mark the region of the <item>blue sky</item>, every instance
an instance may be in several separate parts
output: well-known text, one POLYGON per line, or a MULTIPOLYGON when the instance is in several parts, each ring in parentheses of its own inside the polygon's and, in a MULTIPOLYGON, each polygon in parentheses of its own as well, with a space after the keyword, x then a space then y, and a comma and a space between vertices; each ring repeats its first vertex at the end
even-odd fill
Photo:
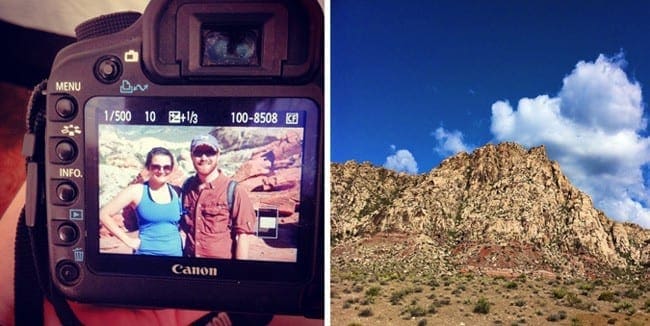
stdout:
POLYGON ((376 165, 410 173, 425 173, 436 167, 443 159, 460 151, 468 151, 488 143, 515 141, 529 147, 545 144, 552 159, 557 160, 573 183, 592 196, 595 204, 612 218, 635 222, 650 228, 650 144, 647 102, 650 80, 650 1, 441 1, 331 1, 331 158, 333 162, 369 161, 376 165))

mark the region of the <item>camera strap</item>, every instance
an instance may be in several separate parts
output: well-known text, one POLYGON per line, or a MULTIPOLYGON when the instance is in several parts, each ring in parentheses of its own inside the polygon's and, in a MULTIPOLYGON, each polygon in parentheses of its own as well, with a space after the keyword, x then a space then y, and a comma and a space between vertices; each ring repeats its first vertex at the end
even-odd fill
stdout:
POLYGON ((81 325, 65 298, 52 284, 48 270, 48 262, 47 231, 45 213, 45 201, 43 185, 38 183, 44 173, 45 129, 45 100, 47 81, 45 80, 35 86, 30 98, 27 109, 27 130, 23 143, 23 153, 27 162, 27 199, 26 204, 21 213, 17 227, 15 245, 14 296, 14 312, 16 325, 44 325, 44 298, 48 299, 54 307, 60 322, 64 325, 81 325))

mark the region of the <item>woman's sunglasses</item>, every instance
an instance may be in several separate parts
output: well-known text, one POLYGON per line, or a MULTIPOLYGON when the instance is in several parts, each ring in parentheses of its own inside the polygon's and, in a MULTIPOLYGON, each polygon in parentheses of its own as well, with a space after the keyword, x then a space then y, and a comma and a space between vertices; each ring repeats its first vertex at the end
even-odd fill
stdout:
POLYGON ((150 170, 155 171, 161 171, 161 170, 166 173, 170 173, 171 172, 173 167, 170 165, 164 165, 162 166, 158 164, 151 164, 150 166, 150 170))

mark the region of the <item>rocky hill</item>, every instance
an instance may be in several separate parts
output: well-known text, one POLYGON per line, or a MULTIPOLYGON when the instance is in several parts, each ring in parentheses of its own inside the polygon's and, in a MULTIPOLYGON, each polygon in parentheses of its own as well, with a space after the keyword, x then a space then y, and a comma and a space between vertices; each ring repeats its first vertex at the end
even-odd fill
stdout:
POLYGON ((444 160, 437 169, 421 175, 408 175, 363 163, 349 162, 342 164, 333 163, 331 167, 331 213, 332 263, 343 267, 366 266, 379 273, 394 273, 435 268, 442 271, 474 270, 496 273, 516 273, 521 272, 591 276, 640 272, 647 275, 650 264, 650 231, 632 224, 615 222, 593 207, 590 197, 572 185, 562 172, 557 162, 548 159, 544 146, 528 149, 513 143, 483 146, 470 154, 462 153, 444 160))

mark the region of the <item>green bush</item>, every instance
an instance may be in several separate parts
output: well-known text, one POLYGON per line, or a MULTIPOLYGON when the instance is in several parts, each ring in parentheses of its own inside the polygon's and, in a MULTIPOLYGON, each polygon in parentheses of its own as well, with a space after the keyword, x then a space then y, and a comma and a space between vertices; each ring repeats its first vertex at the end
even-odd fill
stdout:
POLYGON ((561 299, 565 297, 567 294, 567 289, 563 287, 559 288, 557 288, 553 289, 552 293, 553 297, 557 299, 561 299))
POLYGON ((576 307, 576 308, 582 304, 582 300, 575 294, 571 292, 568 292, 566 296, 566 301, 568 305, 572 307, 576 307))
POLYGON ((488 314, 489 313, 491 304, 489 302, 486 298, 482 297, 477 302, 473 310, 474 313, 488 314))
POLYGON ((366 291, 365 294, 366 296, 371 297, 377 296, 381 292, 381 288, 379 287, 372 287, 366 291))
POLYGON ((577 288, 585 292, 590 292, 594 289, 595 285, 592 283, 583 283, 577 288))
POLYGON ((616 295, 614 292, 606 291, 607 292, 603 292, 598 296, 598 300, 601 301, 605 301, 612 302, 616 301, 616 295))
POLYGON ((615 312, 620 312, 625 313, 631 316, 632 315, 636 312, 636 310, 632 304, 628 302, 623 302, 616 305, 613 310, 615 312))

